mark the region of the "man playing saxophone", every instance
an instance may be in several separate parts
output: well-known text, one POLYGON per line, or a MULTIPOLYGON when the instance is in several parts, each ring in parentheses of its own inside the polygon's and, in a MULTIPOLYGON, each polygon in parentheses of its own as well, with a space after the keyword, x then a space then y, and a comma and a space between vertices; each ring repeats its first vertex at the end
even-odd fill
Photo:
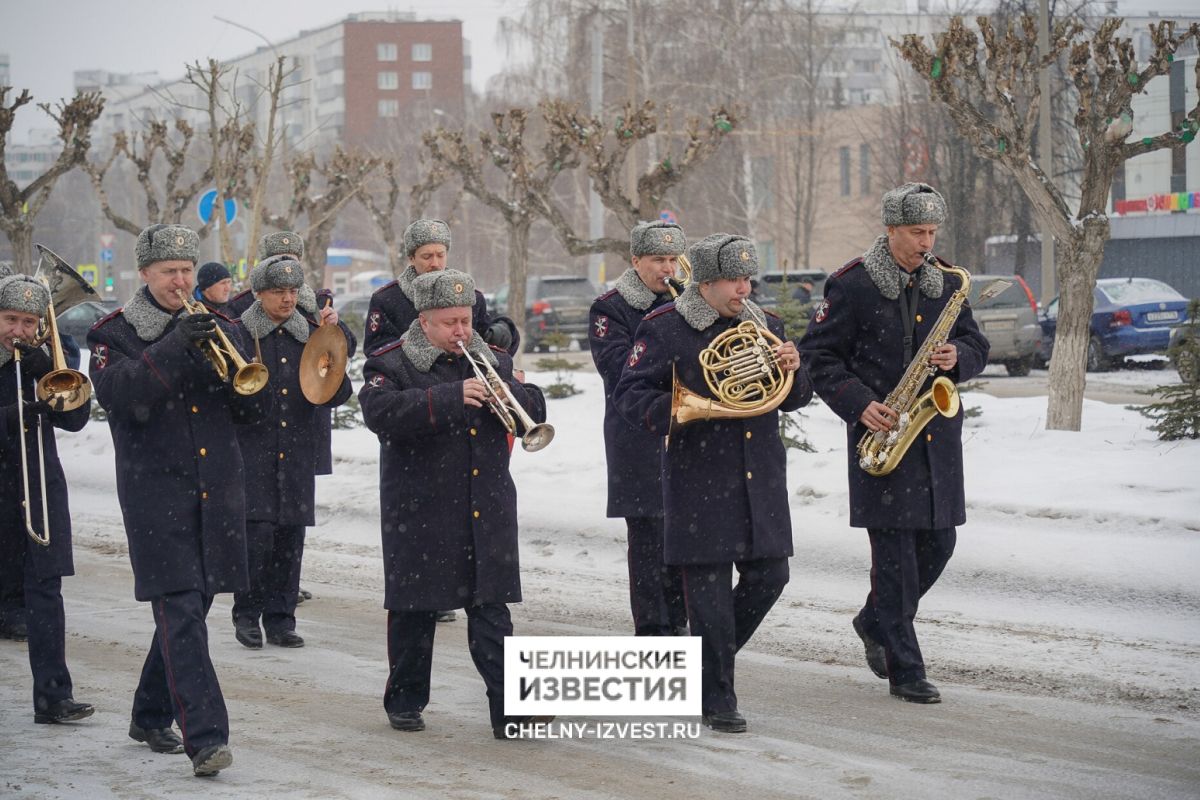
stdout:
POLYGON ((955 406, 949 416, 937 415, 916 436, 896 466, 884 474, 871 474, 860 463, 859 442, 867 432, 895 432, 910 421, 909 408, 893 408, 882 402, 897 387, 913 359, 926 359, 938 373, 956 383, 977 376, 986 365, 989 346, 964 303, 955 318, 954 298, 962 279, 926 258, 947 215, 943 196, 926 184, 908 183, 883 195, 882 222, 886 229, 866 254, 849 262, 827 280, 824 301, 817 307, 800 347, 817 392, 848 425, 850 526, 867 528, 872 552, 871 587, 864 606, 851 623, 864 644, 868 666, 877 677, 889 679, 891 694, 914 703, 937 703, 941 694, 928 680, 913 623, 920 598, 932 587, 954 552, 957 526, 965 522, 961 437, 962 415, 955 406), (938 345, 944 327, 946 341, 938 345))
POLYGON ((271 394, 235 382, 232 358, 219 355, 216 344, 237 348, 242 337, 237 324, 215 313, 192 313, 184 307, 192 289, 200 240, 195 232, 181 225, 155 224, 139 233, 136 248, 139 275, 145 285, 119 310, 96 323, 87 336, 91 351, 90 373, 98 400, 106 411, 114 444, 117 490, 128 540, 136 600, 150 602, 156 629, 133 701, 130 737, 161 753, 187 752, 196 776, 209 776, 232 764, 227 710, 209 653, 206 617, 216 594, 247 589, 246 517, 243 462, 234 425, 255 423, 271 409, 271 394), (178 722, 183 741, 171 729, 172 719, 178 722), (228 379, 222 380, 217 364, 223 364, 228 379))
POLYGON ((783 322, 749 302, 750 279, 759 270, 754 244, 742 236, 714 234, 688 247, 693 280, 677 300, 648 314, 639 325, 612 402, 626 420, 660 437, 671 433, 662 462, 664 503, 664 563, 681 567, 691 633, 702 638, 702 710, 704 723, 716 731, 735 733, 746 731, 734 688, 734 656, 745 645, 782 592, 789 578, 788 558, 794 553, 786 484, 786 454, 779 433, 778 409, 797 410, 811 399, 811 387, 794 344, 785 341, 783 322), (698 396, 702 405, 720 400, 709 386, 700 355, 716 340, 744 322, 757 332, 764 328, 783 343, 757 355, 777 366, 773 373, 784 376, 772 405, 734 416, 715 413, 672 430, 674 379, 698 396), (739 574, 736 586, 731 583, 734 567, 739 574))

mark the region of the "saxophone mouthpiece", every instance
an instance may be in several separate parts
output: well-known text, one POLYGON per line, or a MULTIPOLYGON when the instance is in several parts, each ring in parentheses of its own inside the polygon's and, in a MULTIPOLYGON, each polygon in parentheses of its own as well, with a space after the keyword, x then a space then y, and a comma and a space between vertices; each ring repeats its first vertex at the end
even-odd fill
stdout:
POLYGON ((936 258, 932 252, 925 252, 922 256, 924 262, 932 266, 937 266, 938 262, 936 258))

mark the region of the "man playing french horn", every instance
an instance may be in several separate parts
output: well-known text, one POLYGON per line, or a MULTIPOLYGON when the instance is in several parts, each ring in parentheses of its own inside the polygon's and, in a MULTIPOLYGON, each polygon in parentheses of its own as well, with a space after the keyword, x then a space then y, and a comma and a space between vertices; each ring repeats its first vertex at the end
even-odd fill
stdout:
MULTIPOLYGON (((383 702, 392 728, 410 733, 426 729, 422 713, 429 701, 434 637, 438 610, 466 608, 469 651, 486 687, 492 731, 496 738, 511 738, 515 718, 504 715, 504 638, 514 632, 507 604, 521 601, 515 486, 509 471, 510 432, 522 436, 527 429, 510 430, 489 408, 494 400, 487 381, 476 376, 476 366, 464 356, 463 343, 473 358, 489 363, 532 423, 545 422, 545 401, 539 387, 525 383, 506 352, 487 345, 471 325, 476 294, 470 275, 447 268, 422 274, 412 281, 412 297, 418 316, 399 340, 372 353, 365 364, 360 400, 366 426, 379 436, 381 515, 389 671, 383 702)), ((549 433, 539 425, 534 435, 549 433)))
POLYGON ((35 394, 35 383, 54 368, 52 357, 42 348, 31 346, 51 302, 50 292, 43 282, 25 275, 14 275, 0 279, 0 452, 6 468, 0 480, 0 559, 23 578, 29 657, 33 681, 34 722, 43 724, 68 722, 88 717, 95 711, 91 705, 74 701, 72 679, 66 663, 65 618, 61 589, 63 576, 73 575, 71 531, 66 481, 56 450, 54 429, 80 431, 89 419, 90 399, 69 410, 58 410, 35 394))
POLYGON ((187 752, 197 776, 211 775, 230 765, 228 714, 208 649, 206 617, 215 595, 247 588, 246 516, 243 462, 234 425, 256 423, 271 407, 262 365, 246 364, 239 325, 221 316, 188 307, 199 246, 198 234, 181 225, 155 224, 140 232, 135 246, 140 277, 145 284, 122 308, 97 323, 89 332, 90 372, 98 400, 106 411, 114 444, 118 495, 129 545, 136 600, 151 602, 156 629, 134 698, 129 736, 163 753, 187 752), (170 729, 173 718, 179 724, 182 740, 170 729))
POLYGON ((971 379, 986 367, 989 346, 959 293, 964 292, 964 270, 946 267, 930 257, 939 225, 946 221, 946 203, 940 194, 927 184, 908 183, 883 195, 882 221, 886 229, 865 255, 851 261, 827 279, 825 299, 817 308, 800 346, 817 392, 848 425, 850 526, 868 528, 872 556, 871 591, 852 625, 864 645, 868 666, 877 677, 890 679, 890 694, 915 703, 939 703, 939 690, 928 681, 913 622, 920 598, 932 587, 954 552, 957 525, 965 523, 961 436, 962 416, 956 394, 917 432, 912 407, 892 408, 887 402, 907 374, 922 386, 905 387, 904 397, 919 393, 927 385, 925 372, 908 372, 910 365, 930 364, 936 373, 955 383, 971 379), (895 449, 889 463, 881 463, 873 449, 880 442, 895 449))
POLYGON ((811 399, 811 388, 794 344, 786 341, 783 322, 747 300, 759 264, 753 243, 741 236, 714 233, 687 249, 694 280, 676 301, 648 314, 637 328, 626 366, 614 394, 614 403, 625 419, 661 437, 670 434, 662 464, 665 520, 664 561, 682 568, 690 631, 702 637, 702 707, 704 723, 716 731, 735 733, 747 730, 734 689, 734 656, 745 645, 781 593, 789 578, 788 558, 794 553, 787 493, 785 449, 779 435, 778 411, 797 410, 811 399), (702 365, 714 355, 725 362, 719 376, 702 365), (732 585, 733 568, 739 573, 736 586, 732 585))

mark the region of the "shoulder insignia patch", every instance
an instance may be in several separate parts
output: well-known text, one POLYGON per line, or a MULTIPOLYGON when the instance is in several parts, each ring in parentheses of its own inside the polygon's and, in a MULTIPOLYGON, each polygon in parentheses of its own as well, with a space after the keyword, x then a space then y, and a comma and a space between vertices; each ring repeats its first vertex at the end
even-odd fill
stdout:
POLYGON ((372 376, 368 383, 369 386, 377 388, 381 386, 385 381, 384 375, 377 374, 372 376))
POLYGON ((644 341, 637 341, 632 348, 628 360, 627 365, 632 368, 640 361, 641 357, 645 354, 647 347, 644 341))
POLYGON ((370 312, 367 323, 369 330, 374 333, 379 331, 381 324, 381 313, 378 309, 370 312))
POLYGON ((593 324, 595 331, 596 338, 605 338, 608 331, 609 319, 607 316, 599 316, 594 320, 593 324))
POLYGON ((814 323, 821 323, 827 318, 830 305, 829 301, 826 297, 816 309, 813 318, 814 323))
POLYGON ((102 369, 107 366, 108 356, 108 347, 104 344, 95 344, 92 349, 92 359, 96 369, 102 369))

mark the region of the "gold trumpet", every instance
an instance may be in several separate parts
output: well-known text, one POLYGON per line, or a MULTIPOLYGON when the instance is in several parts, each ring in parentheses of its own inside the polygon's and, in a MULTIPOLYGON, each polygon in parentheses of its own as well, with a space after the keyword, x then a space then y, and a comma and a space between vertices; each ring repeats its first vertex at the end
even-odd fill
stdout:
MULTIPOLYGON (((245 396, 254 395, 266 387, 270 376, 265 365, 258 362, 247 362, 219 326, 215 325, 215 339, 204 342, 202 349, 222 381, 229 381, 231 368, 233 372, 232 383, 234 390, 239 394, 245 396)), ((187 314, 207 314, 211 312, 199 301, 191 300, 183 290, 175 290, 187 314)))
POLYGON ((555 433, 553 426, 548 423, 535 423, 517 401, 499 375, 486 359, 472 356, 464 342, 458 341, 458 346, 470 364, 476 376, 485 385, 488 406, 493 411, 510 434, 522 440, 522 446, 526 451, 535 452, 545 447, 553 440, 555 433))
POLYGON ((692 277, 692 269, 689 261, 685 255, 681 254, 677 258, 678 268, 678 272, 677 276, 668 277, 666 281, 668 289, 673 299, 676 299, 686 288, 691 283, 692 277))

